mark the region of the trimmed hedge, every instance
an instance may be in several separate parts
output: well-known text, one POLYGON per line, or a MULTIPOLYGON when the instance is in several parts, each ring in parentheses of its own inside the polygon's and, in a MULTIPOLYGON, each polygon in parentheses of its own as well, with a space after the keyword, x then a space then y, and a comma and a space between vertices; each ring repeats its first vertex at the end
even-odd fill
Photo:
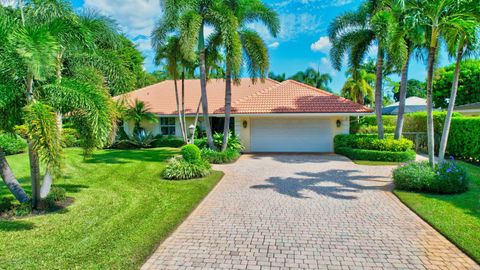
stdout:
POLYGON ((409 150, 402 152, 384 151, 374 150, 360 149, 356 149, 348 147, 341 147, 334 149, 337 154, 343 155, 353 160, 363 160, 376 161, 399 162, 406 162, 414 160, 416 158, 416 154, 414 150, 409 150))
POLYGON ((184 160, 188 162, 195 162, 201 160, 201 153, 199 148, 195 145, 189 144, 190 145, 186 145, 181 148, 181 153, 184 160))
POLYGON ((480 161, 480 117, 457 117, 452 119, 449 137, 448 142, 447 151, 449 154, 454 156, 458 159, 463 159, 467 160, 480 161))
MULTIPOLYGON (((357 133, 362 134, 376 134, 378 131, 378 126, 362 126, 358 128, 357 133)), ((395 126, 384 126, 384 132, 387 133, 394 133, 396 128, 395 126)))
POLYGON ((385 139, 378 139, 376 135, 350 135, 343 134, 335 136, 334 143, 335 152, 338 154, 344 155, 353 160, 387 161, 394 162, 404 162, 414 160, 416 156, 416 152, 412 150, 413 144, 410 140, 404 139, 398 140, 394 140, 392 136, 388 135, 385 139))
POLYGON ((167 147, 178 148, 184 146, 185 144, 183 140, 177 137, 171 136, 163 137, 165 136, 159 136, 152 144, 153 147, 167 147))

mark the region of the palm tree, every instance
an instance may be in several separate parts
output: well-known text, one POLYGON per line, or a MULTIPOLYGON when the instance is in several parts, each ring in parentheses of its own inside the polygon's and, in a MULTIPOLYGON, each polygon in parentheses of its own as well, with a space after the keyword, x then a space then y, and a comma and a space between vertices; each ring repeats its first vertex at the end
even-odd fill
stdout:
POLYGON ((151 112, 149 106, 144 103, 143 101, 139 101, 137 98, 132 105, 125 111, 125 115, 124 116, 125 120, 134 122, 134 128, 133 133, 136 134, 142 131, 144 129, 140 126, 142 122, 147 122, 154 123, 158 121, 158 120, 155 114, 151 112))
POLYGON ((230 24, 218 29, 216 33, 209 38, 210 42, 213 46, 213 51, 219 51, 214 47, 222 45, 225 49, 226 67, 225 109, 224 132, 222 147, 221 151, 225 151, 227 147, 230 131, 231 97, 232 77, 235 84, 239 82, 240 71, 242 63, 242 51, 244 56, 246 66, 253 83, 259 78, 262 80, 266 77, 269 67, 269 61, 268 50, 263 40, 256 31, 247 28, 247 23, 259 22, 264 24, 269 30, 272 36, 276 36, 280 29, 280 22, 277 14, 259 0, 246 1, 230 0, 224 0, 224 7, 225 15, 228 19, 230 24))
POLYGON ((375 74, 369 73, 364 69, 356 70, 352 68, 347 73, 348 77, 341 91, 341 95, 346 98, 363 105, 365 104, 365 98, 367 97, 369 101, 373 100, 374 91, 372 85, 375 80, 375 74))
POLYGON ((358 69, 366 56, 376 43, 377 47, 376 77, 375 86, 375 108, 378 125, 378 134, 379 138, 383 138, 384 134, 382 118, 382 81, 386 42, 389 22, 392 18, 390 12, 384 10, 381 1, 373 0, 369 0, 360 6, 358 10, 354 12, 348 12, 340 16, 336 17, 330 25, 328 30, 329 36, 332 46, 330 53, 333 65, 337 70, 341 69, 343 57, 348 54, 350 67, 358 69))
POLYGON ((328 84, 332 82, 332 78, 330 74, 326 73, 321 73, 317 71, 312 68, 308 68, 304 71, 300 71, 291 76, 289 79, 295 80, 315 87, 321 89, 326 90, 331 92, 331 90, 328 86, 328 84))
POLYGON ((206 49, 204 31, 206 25, 212 26, 224 35, 229 36, 231 23, 231 14, 219 0, 163 0, 162 4, 164 15, 157 25, 152 34, 152 39, 153 47, 157 48, 166 43, 168 36, 172 33, 178 32, 180 37, 181 45, 179 49, 187 60, 192 61, 195 59, 195 48, 196 46, 200 69, 200 82, 202 98, 201 97, 204 121, 209 147, 215 150, 209 116, 207 92, 207 78, 206 49))
POLYGON ((448 49, 451 56, 456 55, 456 61, 451 93, 443 130, 439 149, 438 162, 440 163, 444 161, 450 128, 451 120, 455 104, 460 74, 460 66, 464 55, 472 53, 478 44, 477 31, 480 25, 480 9, 479 5, 474 3, 476 1, 464 1, 462 9, 466 10, 477 10, 477 13, 470 14, 470 18, 464 16, 461 24, 457 24, 444 32, 444 37, 446 40, 448 49))
POLYGON ((401 81, 399 87, 399 107, 394 138, 398 140, 402 135, 404 120, 405 106, 407 94, 408 79, 408 75, 410 60, 414 51, 423 48, 424 43, 424 33, 422 28, 417 26, 407 19, 408 13, 404 1, 392 0, 384 1, 384 6, 388 8, 394 16, 394 20, 390 22, 391 33, 389 33, 389 37, 387 50, 389 50, 389 65, 396 67, 400 72, 401 81))
MULTIPOLYGON (((457 31, 461 33, 465 33, 466 26, 473 24, 477 21, 478 15, 472 7, 475 3, 471 5, 469 0, 411 0, 408 10, 409 18, 426 30, 426 39, 429 46, 427 70, 427 128, 428 150, 429 163, 433 167, 435 163, 434 156, 434 134, 433 111, 432 89, 434 69, 439 46, 442 38, 450 38, 452 31, 457 31)), ((452 43, 448 39, 446 43, 452 43)), ((459 44, 457 48, 461 47, 459 44)))

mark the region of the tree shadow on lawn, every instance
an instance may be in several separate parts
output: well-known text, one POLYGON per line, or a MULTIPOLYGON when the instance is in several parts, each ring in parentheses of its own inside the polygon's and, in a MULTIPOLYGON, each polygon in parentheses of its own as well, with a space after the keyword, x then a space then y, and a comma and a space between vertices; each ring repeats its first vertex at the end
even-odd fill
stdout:
POLYGON ((272 189, 281 194, 300 199, 310 198, 301 193, 303 191, 312 191, 319 195, 337 199, 348 200, 357 199, 357 196, 351 195, 351 193, 357 193, 366 190, 389 190, 392 184, 389 178, 385 177, 362 175, 357 175, 361 171, 355 170, 330 170, 316 173, 308 172, 299 172, 295 174, 299 177, 272 177, 266 180, 269 184, 263 185, 255 185, 250 187, 256 189, 272 189), (380 182, 385 185, 374 185, 368 182, 380 182), (326 185, 320 185, 323 183, 329 183, 326 185), (357 182, 364 182, 362 184, 357 182))
POLYGON ((31 222, 20 220, 0 220, 0 231, 10 232, 19 231, 24 231, 33 229, 35 227, 33 223, 31 222))
POLYGON ((93 154, 93 155, 85 160, 86 163, 96 163, 119 164, 123 164, 130 163, 134 161, 157 162, 165 161, 169 159, 173 156, 179 152, 169 149, 134 149, 132 150, 106 150, 100 153, 93 154))

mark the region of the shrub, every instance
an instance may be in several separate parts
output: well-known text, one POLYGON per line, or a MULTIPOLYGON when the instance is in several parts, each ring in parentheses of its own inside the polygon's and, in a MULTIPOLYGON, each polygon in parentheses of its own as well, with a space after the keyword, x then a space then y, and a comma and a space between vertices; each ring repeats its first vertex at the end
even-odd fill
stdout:
POLYGON ((154 142, 152 143, 153 147, 171 147, 176 148, 181 147, 186 144, 185 143, 183 140, 173 136, 158 136, 154 142))
POLYGON ((181 148, 181 153, 184 160, 191 163, 194 162, 201 160, 201 153, 199 148, 195 145, 189 144, 190 145, 186 145, 181 148))
POLYGON ((27 144, 25 140, 17 135, 4 134, 0 134, 0 148, 4 151, 6 155, 11 155, 21 153, 25 151, 27 147, 27 144))
MULTIPOLYGON (((227 146, 227 148, 239 151, 243 150, 243 147, 240 141, 239 137, 231 133, 230 134, 227 146)), ((215 148, 219 149, 222 147, 223 139, 223 133, 215 133, 213 136, 215 148)), ((206 137, 198 139, 195 140, 195 145, 202 149, 204 148, 208 148, 208 141, 206 137)))
MULTIPOLYGON (((378 131, 378 126, 362 126, 360 127, 359 127, 356 133, 363 134, 376 134, 378 131)), ((395 126, 384 126, 384 132, 387 133, 394 133, 396 128, 395 126)))
POLYGON ((413 149, 413 142, 407 139, 394 140, 392 136, 386 136, 385 139, 378 139, 376 135, 354 135, 340 134, 342 135, 337 135, 334 139, 335 148, 340 147, 348 147, 357 149, 376 150, 382 151, 401 152, 413 149))
POLYGON ((21 204, 15 207, 14 211, 14 215, 17 216, 24 216, 28 215, 32 213, 32 207, 30 202, 26 202, 26 203, 21 204))
POLYGON ((468 181, 466 171, 452 160, 450 161, 446 161, 442 163, 438 164, 435 174, 436 174, 435 180, 430 189, 430 191, 437 193, 444 194, 462 193, 468 189, 468 181))
MULTIPOLYGON (((369 116, 365 116, 360 119, 360 125, 363 126, 377 126, 377 120, 375 115, 371 115, 369 116)), ((385 126, 395 126, 396 124, 396 119, 397 117, 393 115, 383 115, 382 118, 384 127, 385 126)))
POLYGON ((428 162, 415 162, 396 168, 393 172, 393 178, 396 188, 401 190, 412 191, 425 191, 429 190, 435 178, 435 174, 428 162))
POLYGON ((480 161, 480 117, 457 117, 452 119, 451 127, 448 141, 447 152, 457 158, 476 161, 480 161))
POLYGON ((63 188, 56 186, 52 186, 50 192, 45 199, 46 206, 48 207, 52 207, 58 202, 62 202, 66 200, 66 190, 63 188))
POLYGON ((404 162, 411 161, 415 159, 416 155, 415 151, 409 150, 402 152, 383 151, 375 150, 362 149, 358 149, 347 147, 340 147, 335 149, 335 153, 345 156, 353 160, 362 160, 377 161, 400 162, 404 162))
POLYGON ((202 149, 201 154, 204 159, 210 163, 216 164, 220 164, 229 163, 236 161, 241 155, 242 154, 238 151, 233 149, 228 149, 223 152, 215 151, 207 148, 203 148, 205 149, 202 149))
POLYGON ((173 180, 184 180, 205 177, 211 173, 211 167, 209 163, 201 159, 195 162, 188 162, 181 158, 172 158, 168 163, 166 168, 163 173, 163 178, 173 180))

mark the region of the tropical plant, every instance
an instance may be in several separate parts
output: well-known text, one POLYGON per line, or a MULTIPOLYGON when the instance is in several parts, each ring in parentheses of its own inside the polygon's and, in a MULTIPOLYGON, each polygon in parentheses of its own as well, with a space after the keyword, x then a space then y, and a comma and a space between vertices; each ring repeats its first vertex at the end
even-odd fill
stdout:
POLYGON ((459 81, 461 62, 465 54, 466 55, 471 55, 478 45, 478 30, 480 26, 480 8, 477 1, 465 1, 457 4, 462 5, 459 9, 467 14, 461 17, 461 21, 450 26, 443 34, 447 44, 448 50, 451 56, 456 55, 456 59, 455 68, 448 108, 443 129, 442 136, 439 148, 438 162, 441 164, 443 163, 447 146, 451 122, 456 99, 459 81), (468 14, 470 12, 473 14, 468 14))
POLYGON ((382 118, 382 101, 383 95, 382 91, 384 60, 385 55, 390 22, 393 18, 392 14, 383 8, 382 1, 370 0, 364 3, 354 12, 348 12, 335 18, 329 27, 328 32, 332 47, 330 54, 333 66, 339 71, 342 65, 343 57, 347 54, 350 67, 356 69, 360 67, 363 61, 375 44, 377 45, 377 54, 375 88, 375 109, 378 121, 378 135, 380 139, 384 137, 382 118))
POLYGON ((280 74, 276 74, 272 72, 269 72, 268 77, 269 78, 279 82, 282 82, 286 80, 286 76, 285 73, 280 74))
POLYGON ((365 104, 365 100, 372 101, 373 99, 374 91, 372 85, 375 80, 375 74, 368 73, 364 69, 356 70, 352 68, 347 73, 348 77, 341 91, 341 95, 346 98, 363 105, 365 104))
POLYGON ((414 21, 414 23, 425 29, 427 43, 429 48, 427 70, 427 130, 429 164, 433 167, 435 162, 434 157, 434 133, 433 110, 432 87, 435 64, 441 40, 446 40, 449 48, 455 47, 463 52, 464 48, 460 44, 469 44, 464 42, 467 35, 467 29, 475 28, 478 23, 478 12, 475 12, 479 5, 475 1, 463 0, 410 0, 408 10, 408 18, 414 21), (456 44, 456 46, 451 45, 456 44))
POLYGON ((216 29, 218 30, 209 37, 209 44, 212 44, 209 49, 213 48, 213 51, 219 51, 218 47, 222 46, 225 50, 226 68, 225 107, 225 114, 223 142, 220 150, 224 152, 227 148, 230 131, 231 97, 232 79, 234 83, 239 83, 242 62, 246 65, 248 72, 254 84, 259 77, 262 81, 266 77, 269 67, 269 59, 268 50, 265 43, 258 33, 254 30, 247 28, 247 24, 254 23, 261 23, 265 25, 272 36, 276 36, 280 29, 280 24, 278 14, 259 0, 246 1, 230 0, 223 0, 226 19, 229 22, 216 29), (242 51, 244 57, 244 61, 242 61, 242 51))
POLYGON ((153 123, 158 122, 158 118, 157 117, 154 113, 150 112, 150 107, 142 101, 136 99, 125 112, 124 119, 127 121, 133 121, 134 123, 134 127, 133 134, 137 134, 143 130, 141 126, 142 121, 143 122, 148 122, 153 123))
POLYGON ((289 79, 295 80, 315 87, 324 90, 331 92, 331 90, 328 86, 328 84, 332 82, 332 78, 330 74, 326 73, 321 73, 317 71, 312 68, 308 68, 304 71, 300 71, 291 76, 289 79))

